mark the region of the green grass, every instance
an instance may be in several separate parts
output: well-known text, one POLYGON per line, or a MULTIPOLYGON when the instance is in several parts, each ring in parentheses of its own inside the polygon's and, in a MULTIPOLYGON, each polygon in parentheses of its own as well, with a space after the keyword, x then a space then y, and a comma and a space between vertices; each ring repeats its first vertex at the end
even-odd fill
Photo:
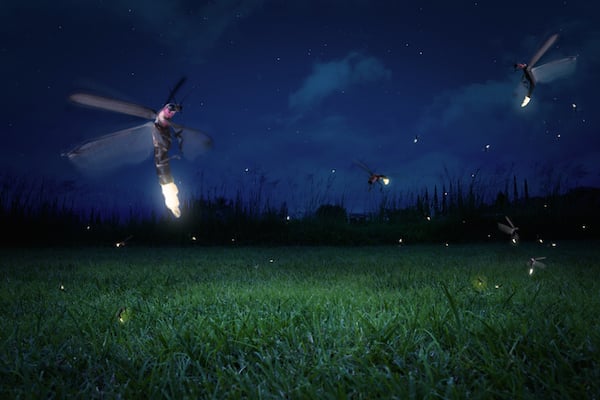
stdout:
POLYGON ((106 248, 7 250, 0 251, 0 398, 295 398, 416 398, 592 399, 600 397, 600 294, 598 242, 581 243, 560 243, 556 248, 524 243, 515 248, 507 244, 447 246, 427 245, 395 247, 260 247, 106 248), (548 267, 529 276, 526 261, 542 255, 548 267))

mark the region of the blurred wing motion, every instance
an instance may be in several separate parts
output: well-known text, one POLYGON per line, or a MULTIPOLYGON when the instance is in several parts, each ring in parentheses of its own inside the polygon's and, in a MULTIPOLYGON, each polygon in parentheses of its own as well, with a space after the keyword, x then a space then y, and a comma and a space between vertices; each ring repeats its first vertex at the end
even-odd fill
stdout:
POLYGON ((203 154, 212 147, 213 143, 212 138, 203 132, 180 125, 179 124, 171 123, 171 125, 177 132, 181 132, 181 144, 183 155, 186 159, 193 160, 203 154))
MULTIPOLYGON (((153 133, 155 128, 154 124, 157 114, 154 110, 140 105, 97 95, 85 93, 75 93, 68 97, 72 102, 85 106, 143 118, 151 121, 141 125, 102 136, 87 142, 64 154, 79 168, 86 172, 96 174, 110 171, 127 164, 136 164, 142 162, 153 153, 153 133)), ((170 126, 176 130, 176 137, 180 140, 183 153, 186 158, 193 160, 212 146, 212 139, 205 133, 170 122, 170 126)), ((170 92, 168 102, 172 99, 175 93, 185 81, 183 77, 170 92)))
POLYGON ((566 76, 574 72, 576 65, 577 57, 573 56, 547 63, 531 69, 531 72, 536 82, 546 83, 566 76))
POLYGON ((513 228, 510 227, 502 223, 497 223, 498 227, 500 231, 509 235, 512 235, 513 233, 513 228))
POLYGON ((507 220, 508 225, 498 222, 497 225, 500 231, 507 234, 512 236, 516 236, 516 232, 519 228, 516 227, 508 216, 505 216, 506 222, 507 220))
POLYGON ((361 168, 366 171, 369 175, 373 175, 374 174, 370 168, 365 164, 357 160, 354 160, 354 163, 361 168))
POLYGON ((67 157, 80 169, 84 172, 94 174, 99 174, 108 172, 127 164, 136 164, 141 162, 148 158, 153 152, 153 146, 152 133, 154 128, 154 122, 148 122, 144 124, 105 135, 90 141, 83 143, 67 153, 62 155, 67 157))
POLYGON ((546 40, 546 41, 538 50, 531 59, 528 64, 528 68, 532 68, 547 51, 556 41, 558 38, 558 34, 554 34, 546 40))
POLYGON ((156 118, 156 112, 153 110, 136 104, 114 99, 96 95, 84 93, 76 93, 69 96, 70 100, 81 105, 99 109, 106 110, 138 117, 146 119, 153 120, 156 118))
POLYGON ((532 264, 533 267, 544 268, 546 268, 546 264, 540 261, 541 260, 545 259, 547 257, 537 257, 539 258, 535 258, 533 263, 532 264))
POLYGON ((514 230, 515 228, 515 226, 508 216, 505 216, 506 221, 507 221, 511 228, 512 227, 514 230))

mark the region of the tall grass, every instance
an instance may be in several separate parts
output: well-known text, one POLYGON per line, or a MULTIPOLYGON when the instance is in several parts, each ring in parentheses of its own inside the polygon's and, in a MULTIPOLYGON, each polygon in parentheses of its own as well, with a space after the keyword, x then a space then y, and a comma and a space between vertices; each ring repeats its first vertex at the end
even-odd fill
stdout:
MULTIPOLYGON (((6 174, 0 175, 0 224, 3 228, 0 246, 111 245, 128 237, 139 244, 151 245, 220 244, 232 243, 282 245, 311 244, 327 245, 382 244, 396 243, 400 238, 414 242, 463 242, 484 241, 497 238, 496 222, 508 214, 519 225, 524 239, 533 240, 541 237, 557 239, 596 239, 600 237, 600 189, 578 188, 562 193, 559 185, 543 197, 529 197, 526 180, 522 191, 513 176, 513 191, 509 191, 508 179, 504 183, 504 190, 498 190, 495 200, 489 195, 497 187, 483 183, 479 175, 466 181, 447 175, 439 191, 437 186, 404 196, 399 193, 373 190, 371 200, 380 202, 360 215, 349 213, 343 204, 352 197, 345 194, 334 195, 334 179, 330 173, 323 181, 310 176, 301 199, 293 202, 303 204, 304 215, 295 216, 286 203, 276 204, 281 197, 273 197, 274 184, 260 171, 244 177, 233 199, 224 197, 225 190, 202 190, 193 197, 182 197, 182 219, 174 220, 166 208, 150 211, 140 203, 126 204, 127 210, 114 209, 119 192, 106 199, 107 204, 95 203, 89 208, 84 207, 87 189, 71 181, 58 182, 41 178, 17 178, 6 174)), ((292 199, 299 194, 290 192, 292 199)))
POLYGON ((235 247, 139 248, 62 250, 40 249, 25 253, 4 249, 0 254, 0 397, 5 398, 467 398, 598 398, 600 394, 600 324, 597 317, 600 307, 596 243, 560 243, 556 248, 524 243, 516 247, 505 244, 448 247, 433 245, 346 248, 316 247, 235 247), (547 267, 529 276, 526 261, 534 256, 547 256, 547 267))

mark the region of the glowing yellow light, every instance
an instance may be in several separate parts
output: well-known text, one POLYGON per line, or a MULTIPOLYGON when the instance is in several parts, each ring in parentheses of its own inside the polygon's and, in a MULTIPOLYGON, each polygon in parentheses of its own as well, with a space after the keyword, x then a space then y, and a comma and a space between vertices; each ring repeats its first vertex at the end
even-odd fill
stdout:
POLYGON ((61 291, 65 291, 65 288, 63 284, 60 284, 59 288, 61 291))
POLYGON ((551 246, 551 247, 555 247, 558 245, 556 243, 552 243, 551 246))
POLYGON ((534 269, 532 266, 529 270, 529 275, 532 275, 534 271, 534 269))
POLYGON ((236 238, 232 238, 231 241, 233 243, 235 243, 236 240, 234 239, 236 238))
POLYGON ((91 229, 90 225, 87 225, 86 228, 86 230, 90 230, 91 229))
POLYGON ((582 229, 584 230, 588 228, 587 227, 584 223, 584 225, 582 225, 582 229))
POLYGON ((274 262, 274 259, 270 259, 269 262, 272 263, 274 262))
POLYGON ((529 103, 531 99, 529 96, 525 96, 521 105, 521 107, 526 107, 529 103))
POLYGON ((286 217, 286 221, 290 221, 290 219, 291 219, 289 215, 287 216, 286 217))
POLYGON ((179 208, 179 200, 177 196, 178 192, 178 189, 174 182, 166 184, 161 184, 162 190, 163 195, 165 199, 165 204, 177 219, 182 215, 179 208))
POLYGON ((197 237, 196 236, 192 236, 191 239, 193 241, 197 241, 197 237))
POLYGON ((473 277, 471 282, 474 289, 478 291, 482 291, 486 289, 487 287, 487 281, 486 277, 482 275, 478 275, 478 276, 473 277))
POLYGON ((445 247, 449 247, 449 243, 447 241, 445 244, 445 247))
POLYGON ((430 216, 426 216, 426 220, 429 221, 431 220, 431 217, 430 216))
POLYGON ((383 177, 381 180, 384 185, 388 185, 390 181, 390 179, 386 177, 383 177))
POLYGON ((401 237, 398 241, 399 244, 402 244, 403 243, 403 239, 401 237))
POLYGON ((538 242, 541 244, 543 244, 543 239, 539 238, 541 239, 538 239, 538 242))
POLYGON ((576 109, 577 105, 574 103, 572 103, 572 108, 575 109, 576 109))
POLYGON ((125 307, 121 307, 118 311, 116 315, 118 322, 122 324, 126 323, 131 318, 131 314, 127 308, 125 307))

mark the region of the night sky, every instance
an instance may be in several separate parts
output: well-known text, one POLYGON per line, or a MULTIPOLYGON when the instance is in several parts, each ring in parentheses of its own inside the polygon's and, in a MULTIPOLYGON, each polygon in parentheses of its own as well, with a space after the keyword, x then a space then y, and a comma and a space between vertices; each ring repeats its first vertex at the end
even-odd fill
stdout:
POLYGON ((9 2, 1 7, 0 42, 3 110, 1 176, 21 177, 25 180, 48 182, 49 195, 75 197, 79 205, 144 207, 165 211, 152 159, 92 178, 78 170, 60 154, 91 138, 146 122, 133 117, 77 106, 66 100, 73 91, 85 90, 159 109, 164 103, 170 90, 183 75, 188 79, 175 97, 185 105, 175 122, 207 132, 214 140, 214 148, 195 161, 173 160, 170 164, 183 198, 198 195, 234 197, 238 192, 277 205, 286 200, 292 212, 301 213, 317 203, 343 203, 351 213, 373 206, 384 196, 401 200, 413 193, 454 180, 475 181, 478 189, 492 200, 507 181, 527 179, 530 194, 545 194, 551 187, 600 186, 600 102, 595 94, 600 85, 600 6, 589 0, 507 1, 493 2, 321 0, 284 1, 248 0, 194 1, 60 1, 48 2, 9 2), (561 36, 536 65, 569 56, 578 56, 575 72, 561 79, 536 85, 530 105, 521 109, 523 73, 512 68, 516 62, 528 62, 543 42, 555 32, 561 36), (353 162, 358 161, 391 178, 390 186, 368 188, 368 174, 353 162))

